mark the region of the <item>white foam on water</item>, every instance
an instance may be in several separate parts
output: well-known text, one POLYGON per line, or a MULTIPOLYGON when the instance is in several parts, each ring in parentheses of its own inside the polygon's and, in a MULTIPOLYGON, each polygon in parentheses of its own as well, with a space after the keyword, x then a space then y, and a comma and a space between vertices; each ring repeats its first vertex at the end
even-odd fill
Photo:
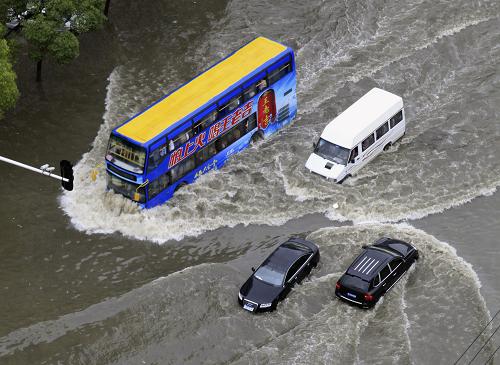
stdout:
MULTIPOLYGON (((368 330, 383 333, 391 322, 390 330, 401 334, 390 342, 390 346, 404 346, 393 351, 400 361, 407 350, 418 364, 424 338, 422 331, 443 319, 452 326, 452 331, 463 331, 462 326, 467 326, 464 335, 456 337, 438 356, 452 357, 456 348, 463 348, 480 323, 488 320, 488 314, 479 291, 480 283, 470 265, 458 256, 453 248, 429 235, 406 224, 366 224, 352 227, 325 228, 314 232, 307 237, 319 245, 321 253, 321 263, 302 284, 296 286, 275 312, 261 315, 251 315, 239 307, 236 300, 238 289, 247 277, 231 267, 231 263, 201 264, 170 274, 115 298, 110 298, 80 311, 14 331, 0 338, 0 356, 14 356, 28 350, 35 356, 40 350, 50 362, 79 362, 88 364, 171 363, 197 364, 208 360, 217 363, 244 363, 303 364, 305 358, 309 363, 322 364, 364 363, 364 349, 379 346, 377 339, 362 335, 368 330), (374 310, 360 310, 334 298, 335 282, 359 253, 361 244, 371 243, 382 235, 394 236, 409 241, 420 250, 420 259, 398 284, 379 302, 374 310), (453 296, 441 296, 441 291, 454 292, 453 296), (454 301, 457 296, 467 297, 468 301, 454 301), (66 344, 64 355, 59 351, 61 344, 66 344), (426 308, 426 316, 422 316, 422 308, 426 308)), ((385 359, 391 348, 379 359, 385 359)))
MULTIPOLYGON (((242 3, 235 1, 228 5, 225 18, 213 24, 218 33, 210 32, 193 46, 192 62, 204 69, 207 65, 206 54, 223 56, 263 29, 269 30, 266 36, 297 45, 299 115, 293 123, 270 138, 236 156, 220 171, 209 173, 176 194, 169 202, 151 210, 141 210, 121 196, 106 191, 104 167, 100 167, 96 182, 92 182, 89 176, 93 168, 102 162, 111 129, 156 98, 162 89, 153 72, 141 70, 140 63, 117 68, 110 74, 104 119, 91 150, 75 165, 75 191, 62 194, 61 206, 77 229, 90 233, 119 232, 125 236, 162 243, 172 239, 177 240, 221 227, 233 227, 238 224, 259 224, 280 225, 289 220, 306 214, 321 213, 333 220, 359 222, 393 222, 424 217, 465 203, 479 196, 493 193, 500 184, 500 169, 494 162, 494 150, 486 159, 482 153, 485 145, 494 146, 495 136, 500 134, 496 122, 500 117, 495 107, 498 91, 496 81, 484 82, 475 77, 478 62, 491 63, 491 67, 498 66, 498 51, 490 47, 495 35, 477 40, 475 35, 497 19, 479 5, 467 4, 468 16, 447 19, 429 29, 430 37, 420 34, 418 26, 407 27, 406 19, 416 14, 430 17, 429 10, 416 3, 404 12, 390 7, 380 10, 375 3, 329 4, 318 1, 307 6, 298 2, 288 8, 291 13, 287 21, 296 24, 284 35, 282 27, 273 27, 272 18, 283 9, 280 3, 271 5, 267 13, 254 18, 247 16, 258 9, 259 2, 242 3), (311 150, 311 142, 315 140, 326 123, 372 86, 381 86, 402 95, 407 105, 407 136, 388 152, 381 155, 341 187, 305 171, 304 164, 311 150), (451 59, 442 48, 455 47, 457 41, 469 53, 462 60, 451 59), (455 113, 466 102, 470 107, 467 112, 455 113), (400 40, 391 36, 395 31, 401 34, 400 40), (235 32, 242 32, 240 37, 234 38, 235 32)), ((176 69, 162 70, 158 76, 170 88, 179 83, 176 69)))

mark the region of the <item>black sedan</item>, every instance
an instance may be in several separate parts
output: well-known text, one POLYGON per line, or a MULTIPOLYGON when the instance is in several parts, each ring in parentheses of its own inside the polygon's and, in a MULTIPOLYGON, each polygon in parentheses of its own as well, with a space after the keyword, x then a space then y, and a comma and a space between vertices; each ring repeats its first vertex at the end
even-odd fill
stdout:
POLYGON ((340 299, 364 308, 372 308, 384 294, 389 291, 418 258, 419 256, 418 250, 410 244, 402 241, 390 238, 382 238, 370 246, 363 246, 363 251, 355 260, 336 284, 335 295, 340 299))
POLYGON ((310 273, 311 269, 317 265, 320 257, 318 248, 314 243, 298 238, 292 238, 280 245, 256 270, 252 268, 254 272, 242 286, 238 295, 239 304, 245 309, 251 312, 271 311, 276 308, 278 301, 284 299, 294 285, 299 282, 310 273))

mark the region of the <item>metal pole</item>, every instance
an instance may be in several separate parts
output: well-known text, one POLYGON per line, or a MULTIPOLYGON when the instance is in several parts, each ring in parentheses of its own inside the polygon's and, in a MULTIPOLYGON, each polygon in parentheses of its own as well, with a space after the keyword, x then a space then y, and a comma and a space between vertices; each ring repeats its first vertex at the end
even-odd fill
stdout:
POLYGON ((48 176, 61 181, 68 182, 69 182, 69 179, 61 177, 61 176, 54 174, 53 174, 49 171, 37 168, 9 159, 2 156, 0 156, 0 161, 4 161, 5 162, 25 169, 42 174, 43 175, 48 176))

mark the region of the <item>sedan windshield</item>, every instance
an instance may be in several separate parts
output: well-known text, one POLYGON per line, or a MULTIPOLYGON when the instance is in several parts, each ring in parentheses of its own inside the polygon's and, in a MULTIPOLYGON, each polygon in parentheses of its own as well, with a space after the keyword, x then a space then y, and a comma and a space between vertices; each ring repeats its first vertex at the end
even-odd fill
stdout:
POLYGON ((122 168, 139 174, 143 174, 146 156, 146 152, 144 148, 135 145, 125 140, 111 134, 110 138, 106 158, 109 162, 113 163, 122 168))
POLYGON ((272 285, 278 286, 282 285, 285 274, 285 269, 277 267, 273 267, 270 262, 266 262, 255 272, 254 276, 258 279, 272 285))
POLYGON ((314 151, 316 154, 326 159, 342 165, 346 165, 348 160, 349 154, 350 151, 346 148, 340 146, 329 142, 321 138, 320 138, 318 142, 314 151))

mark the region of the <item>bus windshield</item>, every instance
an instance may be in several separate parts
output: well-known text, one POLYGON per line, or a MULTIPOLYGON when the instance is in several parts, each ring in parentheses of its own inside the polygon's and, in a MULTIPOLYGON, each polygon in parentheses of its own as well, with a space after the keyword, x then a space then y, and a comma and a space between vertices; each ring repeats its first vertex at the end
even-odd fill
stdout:
POLYGON ((326 159, 342 165, 346 165, 348 160, 349 154, 349 149, 336 145, 325 140, 320 138, 318 142, 314 151, 316 154, 326 159))
POLYGON ((144 172, 144 167, 146 156, 146 150, 114 135, 111 135, 106 156, 106 160, 126 170, 141 174, 144 172))

